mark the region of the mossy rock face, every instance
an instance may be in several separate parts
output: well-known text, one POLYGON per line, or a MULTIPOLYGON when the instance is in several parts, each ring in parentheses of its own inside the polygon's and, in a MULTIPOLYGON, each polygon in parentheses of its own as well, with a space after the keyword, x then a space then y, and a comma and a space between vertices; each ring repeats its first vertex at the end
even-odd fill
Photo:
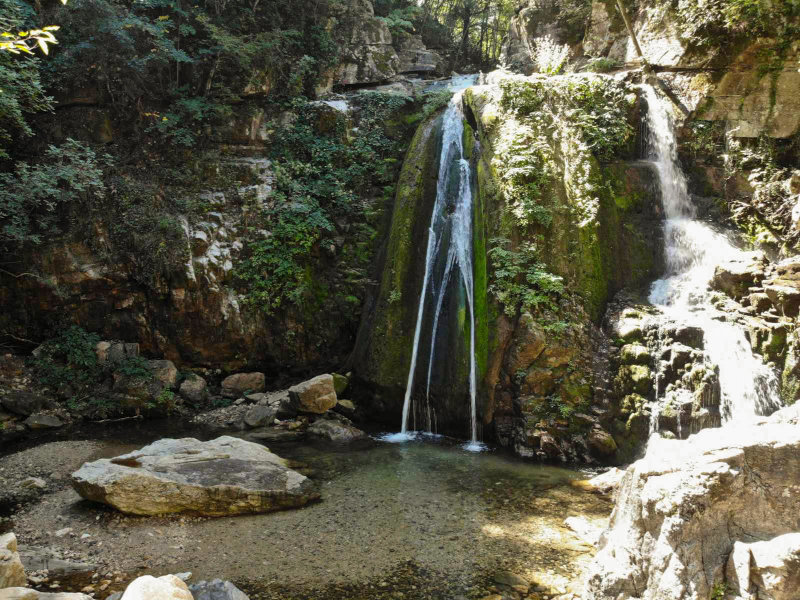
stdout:
POLYGON ((646 347, 636 343, 632 344, 627 344, 620 349, 620 360, 622 364, 632 364, 649 365, 652 360, 652 356, 650 352, 646 347))
POLYGON ((641 365, 625 365, 620 368, 614 381, 614 385, 615 389, 620 396, 625 396, 629 394, 634 393, 644 396, 648 395, 652 389, 653 384, 651 371, 648 367, 641 365))

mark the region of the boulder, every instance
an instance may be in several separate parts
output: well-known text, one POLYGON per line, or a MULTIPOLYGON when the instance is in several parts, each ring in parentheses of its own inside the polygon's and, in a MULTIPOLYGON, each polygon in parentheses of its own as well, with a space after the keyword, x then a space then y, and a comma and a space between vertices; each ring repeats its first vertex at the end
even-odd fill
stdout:
POLYGON ((266 444, 281 443, 285 443, 299 441, 305 438, 307 432, 299 430, 291 430, 271 428, 267 428, 260 431, 254 431, 247 435, 250 440, 266 444))
POLYGON ((217 579, 211 581, 201 581, 188 587, 195 600, 249 600, 247 595, 230 582, 217 579))
POLYGON ((27 582, 27 577, 19 556, 18 552, 16 536, 12 533, 0 535, 0 590, 3 588, 13 588, 25 586, 27 582))
POLYGON ((9 392, 0 399, 0 403, 5 410, 11 413, 27 417, 34 413, 47 408, 52 408, 53 402, 45 396, 28 392, 15 390, 9 392))
POLYGON ((80 495, 87 499, 108 504, 125 513, 141 515, 154 515, 184 512, 207 516, 259 513, 301 506, 320 497, 313 483, 304 476, 286 467, 283 460, 260 445, 224 435, 212 441, 202 442, 192 438, 163 439, 131 453, 111 459, 103 459, 85 464, 72 475, 72 485, 80 495))
POLYGON ((180 395, 187 400, 194 403, 201 403, 205 401, 207 396, 207 382, 201 377, 197 375, 189 375, 181 384, 179 390, 180 395))
POLYGON ((53 415, 37 413, 28 417, 24 422, 25 425, 31 429, 47 429, 60 427, 64 424, 59 418, 53 415))
POLYGON ((349 443, 369 439, 369 436, 362 431, 351 425, 334 420, 322 419, 312 424, 307 431, 308 435, 324 439, 337 443, 349 443))
POLYGON ((96 346, 95 350, 98 362, 102 364, 108 362, 115 364, 119 364, 127 359, 139 356, 139 343, 127 343, 116 341, 100 341, 96 346))
POLYGON ((193 596, 185 582, 174 575, 166 575, 156 578, 150 575, 147 575, 136 578, 133 582, 129 584, 122 596, 122 600, 194 600, 193 596))
POLYGON ((759 285, 765 277, 766 260, 762 252, 753 252, 747 253, 743 252, 716 267, 711 283, 712 287, 738 300, 749 294, 749 288, 759 285))
POLYGON ((349 418, 353 418, 356 412, 357 408, 353 401, 344 399, 339 399, 334 409, 337 412, 349 418))
POLYGON ((766 598, 770 600, 796 600, 800 587, 800 533, 790 533, 764 541, 749 543, 737 541, 731 554, 726 568, 727 580, 727 591, 743 598, 766 598))
POLYGON ((246 393, 261 392, 265 391, 265 374, 258 372, 240 373, 232 375, 224 379, 222 383, 222 396, 226 398, 238 398, 246 393))
POLYGON ((172 388, 176 385, 178 377, 178 371, 173 362, 168 360, 149 360, 148 364, 152 373, 153 378, 163 384, 165 388, 172 388))
POLYGON ((347 376, 336 373, 332 374, 334 385, 335 391, 338 397, 343 394, 347 388, 349 384, 349 379, 347 376))
POLYGON ((329 374, 324 374, 289 388, 289 394, 294 404, 299 412, 318 414, 323 414, 337 405, 337 397, 334 385, 334 378, 329 374))
POLYGON ((276 407, 257 405, 249 409, 244 418, 245 425, 250 428, 255 428, 269 426, 274 422, 277 411, 276 407))
POLYGON ((509 354, 508 367, 509 372, 515 373, 521 370, 527 370, 543 352, 546 346, 547 337, 543 329, 530 313, 523 313, 520 318, 515 334, 515 338, 509 354))
MULTIPOLYGON (((778 590, 793 582, 789 574, 796 559, 796 538, 781 538, 800 530, 800 496, 797 492, 797 483, 800 479, 800 408, 792 406, 753 424, 730 423, 721 429, 705 429, 684 441, 651 439, 646 456, 629 467, 619 487, 618 502, 587 579, 585 596, 597 600, 647 599, 652 600, 691 600, 710 597, 723 584, 736 590, 740 569, 725 568, 732 556, 734 563, 745 564, 735 556, 742 553, 741 544, 764 543, 754 549, 761 557, 760 567, 751 547, 752 568, 774 583, 764 584, 778 590), (763 550, 773 543, 774 553, 763 550)), ((788 598, 793 596, 770 595, 769 587, 764 587, 752 598, 788 598)), ((752 572, 747 585, 758 585, 758 574, 752 572)))
POLYGON ((627 344, 622 347, 620 351, 620 360, 622 364, 634 364, 649 365, 652 359, 652 357, 648 349, 643 345, 633 343, 635 344, 627 344))
POLYGON ((20 587, 9 587, 11 588, 0 589, 0 600, 94 600, 92 597, 82 593, 51 593, 41 592, 30 588, 20 587))
POLYGON ((617 445, 612 436, 608 432, 598 427, 594 427, 589 433, 587 437, 587 444, 590 451, 595 457, 604 459, 612 457, 617 452, 617 445))

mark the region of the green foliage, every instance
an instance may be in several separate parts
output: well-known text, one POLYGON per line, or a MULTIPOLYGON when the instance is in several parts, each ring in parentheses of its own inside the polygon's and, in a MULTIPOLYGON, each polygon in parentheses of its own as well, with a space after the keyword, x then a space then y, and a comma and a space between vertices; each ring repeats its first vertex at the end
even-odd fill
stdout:
POLYGON ((564 291, 563 279, 549 272, 544 264, 538 259, 538 251, 533 243, 523 243, 517 252, 512 250, 510 240, 496 238, 490 241, 492 246, 488 253, 493 265, 492 278, 488 290, 504 307, 505 313, 512 317, 518 310, 557 309, 556 300, 564 291))
MULTIPOLYGON (((336 221, 345 216, 357 217, 364 208, 362 198, 365 192, 374 187, 380 188, 393 182, 399 164, 394 157, 400 154, 399 142, 387 135, 386 128, 393 115, 409 103, 408 97, 365 91, 354 100, 360 107, 359 135, 349 139, 345 117, 330 107, 300 100, 292 104, 299 117, 293 124, 278 131, 271 149, 275 179, 275 190, 264 206, 255 207, 258 216, 249 236, 244 259, 236 267, 236 276, 247 289, 247 301, 269 314, 286 304, 304 307, 319 300, 309 257, 319 254, 320 246, 330 246, 330 237, 337 233, 336 221)), ((369 256, 356 254, 348 269, 356 272, 351 284, 363 281, 369 256)), ((341 298, 354 295, 356 289, 342 290, 341 298)))
POLYGON ((393 36, 403 36, 414 32, 414 25, 413 21, 419 17, 422 13, 422 9, 414 5, 393 9, 386 17, 380 17, 386 24, 389 28, 393 36))
POLYGON ((127 358, 116 367, 116 371, 122 375, 132 378, 141 378, 146 379, 150 378, 152 371, 147 360, 140 356, 132 356, 127 358))
POLYGON ((427 118, 448 105, 455 93, 447 89, 423 93, 423 111, 422 109, 423 118, 427 118))
POLYGON ((62 204, 74 201, 91 201, 102 197, 106 190, 103 180, 103 169, 110 164, 110 157, 103 155, 98 156, 92 149, 72 139, 58 147, 52 146, 44 153, 43 162, 32 165, 26 162, 18 162, 13 173, 0 173, 0 244, 20 245, 26 243, 38 244, 48 237, 59 233, 59 209, 62 204))
POLYGON ((710 598, 709 600, 724 600, 724 599, 728 592, 728 585, 724 582, 718 582, 713 585, 710 598))
POLYGON ((585 68, 587 71, 600 73, 604 73, 619 69, 624 66, 619 61, 605 57, 600 57, 591 59, 585 68))
POLYGON ((82 388, 96 383, 101 375, 102 371, 97 359, 95 348, 100 339, 96 334, 90 333, 79 327, 73 325, 64 330, 54 338, 42 344, 37 355, 32 362, 38 376, 40 383, 57 388, 65 384, 82 388))

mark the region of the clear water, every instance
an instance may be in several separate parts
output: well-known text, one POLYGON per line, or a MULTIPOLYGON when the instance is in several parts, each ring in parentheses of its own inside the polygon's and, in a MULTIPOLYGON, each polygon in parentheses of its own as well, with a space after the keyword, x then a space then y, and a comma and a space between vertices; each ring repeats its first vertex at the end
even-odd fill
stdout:
POLYGON ((451 277, 457 276, 465 292, 470 323, 470 355, 469 392, 471 423, 471 450, 476 451, 482 447, 478 442, 476 397, 477 391, 475 349, 475 329, 472 243, 473 239, 472 214, 473 191, 471 185, 472 174, 469 161, 464 158, 463 133, 462 92, 456 92, 443 117, 442 129, 443 133, 436 198, 429 228, 424 278, 417 315, 411 359, 404 399, 401 433, 406 435, 411 429, 409 418, 411 413, 421 335, 426 310, 433 310, 431 338, 433 342, 429 354, 425 397, 426 405, 422 414, 427 415, 427 431, 434 431, 435 412, 430 402, 430 385, 436 362, 435 343, 442 308, 451 277), (442 256, 446 257, 444 272, 440 280, 433 280, 434 266, 442 256), (443 238, 450 240, 446 247, 442 242, 443 238), (443 235, 449 230, 450 236, 443 235))
POLYGON ((726 321, 726 315, 712 306, 709 285, 717 265, 736 256, 744 257, 745 252, 733 245, 726 235, 696 218, 696 210, 688 193, 686 180, 678 161, 676 141, 665 98, 661 99, 651 86, 643 86, 648 104, 648 151, 659 176, 666 219, 664 227, 667 272, 665 277, 655 282, 651 287, 650 301, 661 308, 666 317, 679 323, 701 327, 704 331, 705 351, 711 362, 718 366, 722 396, 722 422, 753 419, 757 415, 769 414, 781 406, 776 375, 752 350, 741 327, 726 321))

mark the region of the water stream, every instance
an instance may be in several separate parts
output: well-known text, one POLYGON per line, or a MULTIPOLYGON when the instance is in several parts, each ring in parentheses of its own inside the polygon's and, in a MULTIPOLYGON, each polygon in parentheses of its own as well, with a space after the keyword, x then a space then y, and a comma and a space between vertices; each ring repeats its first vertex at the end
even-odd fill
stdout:
POLYGON ((463 135, 462 91, 457 91, 443 115, 442 140, 436 198, 429 228, 423 286, 420 298, 413 342, 412 355, 405 392, 400 440, 412 430, 410 422, 420 346, 426 311, 432 311, 432 322, 425 389, 425 406, 421 413, 427 416, 425 425, 428 432, 435 430, 435 413, 430 404, 431 377, 437 362, 436 341, 444 301, 452 277, 457 277, 466 298, 466 307, 469 320, 469 388, 471 441, 467 449, 480 450, 477 431, 475 333, 473 269, 473 235, 472 212, 473 203, 472 172, 469 160, 465 157, 463 135))
POLYGON ((651 288, 650 301, 661 309, 666 318, 681 324, 700 327, 704 333, 705 352, 710 361, 718 366, 722 400, 722 423, 752 419, 757 415, 769 414, 781 406, 776 375, 752 350, 741 327, 727 321, 726 314, 713 306, 709 287, 716 265, 745 253, 733 245, 726 235, 699 220, 688 192, 686 180, 678 161, 676 141, 666 99, 661 99, 650 85, 643 86, 648 105, 647 127, 648 133, 647 145, 649 157, 658 171, 666 220, 664 226, 666 265, 665 277, 655 282, 651 288))

